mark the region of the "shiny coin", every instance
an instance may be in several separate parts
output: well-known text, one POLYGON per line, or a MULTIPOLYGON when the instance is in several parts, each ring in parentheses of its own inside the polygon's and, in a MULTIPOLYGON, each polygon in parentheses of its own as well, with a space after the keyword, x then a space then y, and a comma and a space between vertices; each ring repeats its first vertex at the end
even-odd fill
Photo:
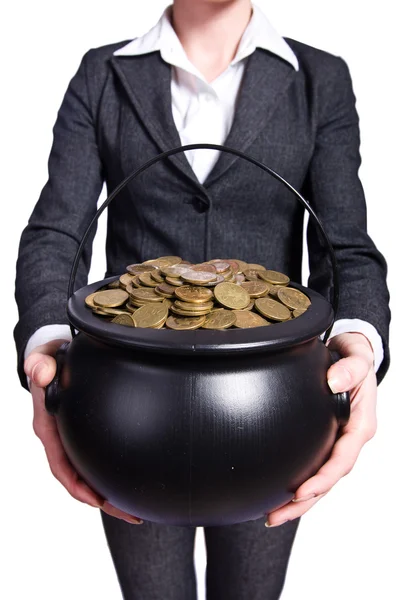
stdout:
POLYGON ((222 274, 226 271, 230 269, 230 265, 226 262, 218 259, 215 259, 208 262, 214 266, 215 266, 216 270, 217 273, 222 274))
POLYGON ((111 322, 117 324, 132 327, 135 327, 133 319, 131 314, 123 313, 113 318, 111 322))
POLYGON ((292 313, 293 317, 296 318, 300 316, 304 313, 305 313, 307 309, 294 309, 292 313))
POLYGON ((213 296, 213 292, 208 289, 196 286, 187 286, 185 285, 175 289, 175 296, 179 299, 185 302, 196 303, 200 304, 209 301, 213 296))
POLYGON ((290 309, 306 309, 310 306, 311 302, 309 298, 299 290, 292 288, 282 288, 278 290, 278 299, 286 306, 290 309))
POLYGON ((134 275, 139 275, 142 273, 151 271, 155 269, 156 269, 156 267, 151 265, 138 264, 134 264, 126 267, 127 272, 134 275))
POLYGON ((125 303, 128 299, 128 294, 126 291, 119 289, 115 290, 103 291, 96 293, 93 299, 94 305, 101 307, 115 307, 120 306, 125 303))
POLYGON ((220 283, 221 283, 224 281, 224 277, 222 275, 216 274, 216 279, 208 283, 204 283, 202 282, 201 281, 200 286, 209 287, 214 287, 220 283))
POLYGON ((156 293, 167 298, 171 298, 175 295, 174 294, 175 287, 168 284, 164 282, 155 287, 155 291, 156 293))
POLYGON ((240 286, 233 283, 223 282, 216 286, 214 290, 214 294, 217 301, 224 306, 228 308, 235 309, 242 309, 248 306, 250 302, 250 296, 248 292, 240 286))
POLYGON ((257 280, 255 281, 250 281, 241 283, 241 287, 247 291, 251 298, 256 298, 268 295, 270 289, 270 285, 262 281, 257 280))
POLYGON ((193 330, 197 329, 202 326, 206 319, 206 316, 192 317, 179 317, 171 315, 166 321, 166 327, 176 330, 193 330))
POLYGON ((289 319, 291 314, 288 308, 276 300, 268 297, 260 298, 255 300, 255 306, 258 311, 265 317, 275 321, 285 321, 289 319))
POLYGON ((139 282, 144 286, 151 287, 155 287, 159 284, 151 277, 151 273, 143 273, 138 276, 139 280, 139 282))
POLYGON ((248 263, 248 269, 251 270, 264 270, 265 272, 266 268, 262 265, 253 263, 248 263))
POLYGON ((206 329, 210 329, 219 330, 228 328, 235 324, 236 320, 236 316, 234 312, 229 310, 223 309, 219 309, 212 312, 207 316, 205 321, 201 328, 206 329))
POLYGON ((93 300, 95 296, 98 292, 94 292, 85 298, 85 305, 92 309, 97 307, 93 300))
POLYGON ((258 271, 258 276, 265 281, 272 284, 277 285, 287 285, 290 281, 289 277, 286 275, 277 271, 269 270, 264 271, 258 271))
POLYGON ((204 272, 211 273, 216 273, 216 267, 213 265, 209 263, 202 263, 200 264, 191 266, 190 269, 194 271, 204 272))
POLYGON ((132 280, 135 276, 129 273, 124 273, 126 274, 121 275, 119 279, 121 286, 125 289, 127 286, 128 285, 132 283, 132 280))
POLYGON ((164 323, 168 315, 168 308, 161 302, 158 304, 148 304, 139 308, 132 315, 135 326, 136 327, 153 328, 158 326, 162 323, 164 323))
POLYGON ((284 288, 284 286, 268 284, 269 285, 270 285, 269 295, 277 299, 278 299, 278 290, 282 288, 284 288))
POLYGON ((259 276, 259 271, 252 269, 246 269, 243 273, 247 281, 254 281, 258 280, 259 276))
POLYGON ((269 321, 265 320, 264 318, 257 314, 253 312, 244 310, 236 310, 232 312, 236 315, 236 321, 234 326, 238 328, 251 328, 261 326, 265 326, 270 325, 269 321))
POLYGON ((212 309, 214 305, 212 301, 200 304, 196 303, 184 302, 180 300, 176 300, 174 303, 174 306, 181 309, 189 311, 190 310, 203 310, 203 311, 212 309))
POLYGON ((164 278, 161 274, 159 270, 155 271, 151 271, 150 274, 151 277, 157 284, 162 283, 166 280, 164 278))
POLYGON ((214 273, 197 271, 193 271, 189 269, 189 270, 181 274, 181 279, 187 282, 198 285, 202 283, 208 283, 212 282, 216 280, 216 274, 214 273))
POLYGON ((178 307, 173 304, 170 308, 171 311, 176 314, 182 316, 200 316, 209 314, 211 311, 211 309, 199 310, 200 309, 195 310, 191 309, 187 310, 182 309, 178 307))
POLYGON ((165 279, 166 283, 176 287, 177 286, 185 285, 185 283, 182 279, 174 277, 166 276, 165 279))
POLYGON ((162 275, 166 276, 179 278, 182 273, 186 272, 190 268, 189 265, 178 264, 178 265, 162 267, 160 270, 161 270, 162 275))
POLYGON ((164 299, 156 293, 154 289, 150 288, 146 288, 142 287, 143 288, 133 288, 130 293, 130 298, 142 302, 159 303, 164 299))

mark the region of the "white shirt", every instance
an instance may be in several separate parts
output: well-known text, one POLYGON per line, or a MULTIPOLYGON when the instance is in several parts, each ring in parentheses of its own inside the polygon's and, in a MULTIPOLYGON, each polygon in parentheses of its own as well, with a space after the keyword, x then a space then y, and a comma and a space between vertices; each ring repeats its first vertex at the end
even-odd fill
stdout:
MULTIPOLYGON (((114 52, 115 55, 136 55, 159 51, 164 61, 172 66, 171 82, 172 114, 183 145, 197 143, 223 144, 230 130, 233 121, 237 97, 248 56, 258 47, 269 51, 279 56, 291 64, 295 70, 299 71, 299 65, 296 55, 281 36, 276 32, 260 9, 254 3, 252 17, 242 37, 235 56, 226 70, 210 83, 189 60, 170 22, 170 13, 173 6, 168 6, 155 26, 146 33, 134 39, 125 46, 114 52)), ((358 332, 364 334, 373 346, 376 371, 383 360, 383 347, 381 338, 374 326, 360 319, 340 319, 335 322, 330 337, 347 332, 358 332)), ((217 160, 220 151, 208 150, 192 150, 186 152, 186 156, 199 181, 203 183, 217 160)), ((25 357, 37 346, 57 338, 71 339, 69 325, 46 325, 37 330, 28 341, 25 352, 25 357)))

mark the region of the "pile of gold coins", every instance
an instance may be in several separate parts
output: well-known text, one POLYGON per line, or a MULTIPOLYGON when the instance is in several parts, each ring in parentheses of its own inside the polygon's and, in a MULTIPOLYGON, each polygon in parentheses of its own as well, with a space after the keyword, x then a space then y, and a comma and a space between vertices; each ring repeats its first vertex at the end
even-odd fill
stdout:
POLYGON ((235 259, 216 259, 195 265, 176 256, 166 256, 127 266, 127 272, 117 280, 87 297, 84 302, 95 314, 114 323, 127 326, 160 329, 164 327, 175 330, 211 329, 218 330, 230 328, 248 328, 271 325, 298 317, 305 312, 311 303, 309 298, 299 290, 288 286, 290 280, 285 274, 267 269, 263 266, 235 259))

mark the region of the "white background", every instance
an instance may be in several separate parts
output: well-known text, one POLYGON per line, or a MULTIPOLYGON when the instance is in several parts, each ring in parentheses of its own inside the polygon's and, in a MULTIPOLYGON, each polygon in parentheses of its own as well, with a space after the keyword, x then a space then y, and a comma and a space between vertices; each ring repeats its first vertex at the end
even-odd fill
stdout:
MULTIPOLYGON (((162 1, 118 0, 116 4, 101 0, 70 0, 66 3, 22 0, 8 4, 2 11, 2 81, 1 108, 2 198, 2 305, 3 352, 2 356, 1 515, 1 563, 0 596, 6 600, 39 597, 43 600, 118 600, 121 596, 102 530, 98 511, 72 500, 51 475, 40 443, 31 430, 32 410, 30 395, 19 386, 15 366, 16 360, 12 331, 18 316, 12 293, 19 237, 46 180, 53 125, 66 87, 87 49, 105 44, 130 39, 155 20, 166 3, 162 1)), ((396 522, 395 518, 396 378, 392 368, 379 390, 377 435, 364 448, 352 472, 344 479, 302 519, 291 557, 282 600, 310 600, 396 598, 395 557, 396 522)), ((395 235, 396 195, 392 186, 396 173, 396 58, 391 0, 378 0, 376 4, 342 0, 324 3, 313 0, 271 0, 259 3, 282 34, 342 56, 350 64, 361 120, 363 165, 360 173, 367 194, 369 232, 389 262, 389 284, 393 297, 396 291, 395 235)), ((96 242, 91 280, 101 279, 104 271, 104 218, 96 242)), ((204 550, 200 535, 196 555, 200 597, 203 598, 204 550)))

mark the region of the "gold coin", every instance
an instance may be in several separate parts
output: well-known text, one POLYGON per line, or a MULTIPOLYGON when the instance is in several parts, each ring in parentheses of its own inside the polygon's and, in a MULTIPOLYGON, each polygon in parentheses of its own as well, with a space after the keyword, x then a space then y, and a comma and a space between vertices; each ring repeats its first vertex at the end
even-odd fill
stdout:
POLYGON ((202 303, 208 301, 213 297, 213 293, 211 290, 197 286, 189 286, 185 285, 175 289, 175 296, 181 300, 185 302, 196 303, 202 303))
POLYGON ((164 278, 161 274, 159 270, 155 270, 157 271, 151 271, 150 274, 151 277, 157 284, 162 283, 166 280, 164 278))
POLYGON ((284 290, 286 286, 267 284, 270 285, 269 296, 271 296, 277 299, 278 299, 278 290, 283 288, 284 290))
POLYGON ((233 311, 236 316, 236 321, 234 326, 238 328, 251 328, 261 326, 265 326, 270 325, 270 322, 266 320, 262 317, 256 313, 245 310, 235 310, 233 311))
POLYGON ((143 288, 133 288, 130 292, 130 297, 135 300, 143 302, 148 302, 159 303, 164 299, 157 294, 153 288, 147 288, 141 287, 143 288))
POLYGON ((154 288, 159 284, 152 278, 151 273, 143 273, 138 276, 139 278, 139 282, 145 286, 154 288))
POLYGON ((171 311, 176 314, 182 316, 200 316, 209 314, 211 311, 211 309, 199 310, 200 309, 195 310, 189 309, 191 310, 185 310, 178 307, 174 305, 173 304, 170 308, 171 311))
POLYGON ((255 298, 262 297, 268 294, 270 289, 270 285, 262 281, 257 280, 255 281, 241 282, 241 287, 247 291, 251 298, 255 298))
POLYGON ((211 310, 213 307, 213 302, 208 302, 200 304, 196 303, 184 302, 180 300, 176 300, 173 305, 181 309, 189 311, 190 310, 207 310, 207 309, 211 310))
POLYGON ((128 285, 132 283, 132 280, 134 277, 135 276, 129 273, 124 273, 124 274, 120 276, 119 280, 122 287, 125 289, 127 286, 128 285))
POLYGON ((215 260, 207 261, 214 266, 215 266, 216 272, 223 275, 224 272, 230 269, 230 265, 226 262, 219 259, 213 259, 215 260))
POLYGON ((298 290, 293 288, 282 288, 278 290, 278 299, 290 309, 306 309, 310 306, 311 302, 309 298, 305 294, 298 290))
POLYGON ((132 316, 135 326, 136 327, 152 328, 156 327, 165 321, 168 315, 168 307, 161 302, 158 304, 148 304, 139 308, 134 312, 132 316))
POLYGON ((213 311, 207 316, 205 321, 201 328, 206 329, 212 329, 219 330, 228 328, 235 324, 236 320, 236 316, 234 312, 229 310, 223 309, 219 309, 214 311, 213 311))
POLYGON ((97 307, 92 309, 92 312, 98 315, 110 318, 110 315, 102 310, 101 308, 97 307))
POLYGON ((134 313, 137 309, 138 308, 130 304, 130 302, 127 302, 125 308, 129 313, 134 313))
POLYGON ((217 301, 224 306, 228 308, 235 309, 242 309, 248 306, 250 302, 250 296, 248 292, 240 286, 233 283, 223 282, 216 286, 214 290, 214 294, 217 301))
POLYGON ((255 300, 255 307, 263 316, 275 321, 285 321, 289 319, 291 314, 288 308, 276 300, 268 297, 260 298, 255 300))
POLYGON ((172 306, 172 302, 169 299, 165 298, 163 299, 163 303, 168 309, 172 306))
POLYGON ((293 317, 296 318, 300 316, 304 313, 305 313, 307 309, 294 309, 292 313, 293 317))
POLYGON ((123 309, 113 308, 103 307, 102 306, 101 311, 109 315, 110 316, 115 316, 119 315, 126 314, 126 311, 123 307, 123 309))
POLYGON ((120 284, 119 280, 114 280, 116 281, 111 282, 107 285, 107 289, 117 289, 121 288, 122 290, 122 286, 120 286, 120 284))
POLYGON ((131 327, 135 327, 133 319, 131 314, 123 313, 119 315, 118 315, 113 318, 111 322, 114 323, 131 327))
POLYGON ((181 279, 187 282, 198 285, 202 283, 209 283, 215 281, 217 277, 215 273, 196 271, 188 270, 181 274, 181 279))
POLYGON ((175 287, 168 284, 164 282, 155 287, 155 292, 158 293, 158 294, 167 298, 172 298, 174 294, 175 287))
POLYGON ((202 282, 201 281, 200 286, 209 287, 214 287, 220 283, 224 282, 224 278, 222 275, 216 274, 216 279, 208 283, 204 283, 202 282))
POLYGON ((115 307, 120 306, 125 303, 128 299, 128 294, 126 291, 119 289, 115 290, 111 290, 103 291, 96 293, 93 299, 95 305, 102 307, 115 307))
POLYGON ((85 305, 92 309, 96 307, 95 303, 94 303, 93 299, 98 292, 94 292, 85 298, 85 305))
POLYGON ((248 270, 266 270, 266 269, 263 265, 251 263, 248 263, 248 270))
POLYGON ((179 286, 185 285, 185 283, 182 279, 174 277, 168 276, 166 276, 165 279, 166 282, 171 285, 176 287, 179 286))
POLYGON ((253 269, 246 269, 243 273, 247 281, 254 281, 258 280, 260 271, 253 269))
POLYGON ((248 269, 248 263, 244 261, 237 259, 229 259, 231 260, 236 263, 237 263, 238 267, 238 273, 242 273, 246 270, 248 269))
POLYGON ((142 273, 151 271, 155 269, 156 269, 156 267, 151 265, 138 264, 134 264, 126 267, 127 272, 134 275, 139 275, 142 273))
POLYGON ((178 265, 161 267, 160 270, 162 275, 166 276, 179 278, 182 273, 188 270, 189 270, 190 266, 188 265, 180 264, 176 264, 178 265))
POLYGON ((192 317, 178 317, 171 315, 166 321, 166 327, 176 330, 193 330, 197 329, 202 326, 206 319, 206 316, 192 317))
POLYGON ((240 309, 238 310, 251 311, 254 306, 255 299, 251 299, 251 300, 248 306, 243 309, 240 309))
POLYGON ((286 275, 277 271, 269 270, 264 271, 258 271, 258 276, 265 281, 272 284, 276 285, 280 285, 287 286, 290 281, 289 277, 286 275))

